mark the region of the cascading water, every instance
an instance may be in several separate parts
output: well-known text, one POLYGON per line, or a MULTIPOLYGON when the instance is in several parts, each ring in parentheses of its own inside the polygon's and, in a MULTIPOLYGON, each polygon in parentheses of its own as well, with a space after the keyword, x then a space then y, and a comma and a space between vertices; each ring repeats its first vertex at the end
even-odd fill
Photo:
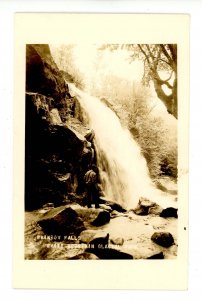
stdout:
POLYGON ((69 84, 70 90, 78 99, 81 105, 88 117, 90 127, 94 130, 95 136, 95 144, 97 156, 97 161, 100 173, 102 186, 106 198, 120 204, 128 209, 136 207, 140 197, 145 197, 156 202, 162 200, 162 193, 156 189, 150 178, 146 162, 137 143, 133 138, 128 130, 122 127, 119 119, 113 111, 104 104, 101 100, 86 93, 76 88, 73 84, 69 84))

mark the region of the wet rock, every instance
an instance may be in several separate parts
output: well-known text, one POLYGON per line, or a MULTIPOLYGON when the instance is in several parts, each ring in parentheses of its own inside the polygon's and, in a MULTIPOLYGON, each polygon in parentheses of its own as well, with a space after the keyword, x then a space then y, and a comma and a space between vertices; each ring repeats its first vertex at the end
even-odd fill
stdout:
POLYGON ((151 240, 154 242, 159 245, 167 248, 173 245, 174 244, 174 240, 172 234, 168 232, 156 232, 152 235, 151 240))
POLYGON ((92 253, 91 253, 86 252, 82 253, 68 259, 75 260, 97 260, 99 259, 96 255, 92 253))
POLYGON ((122 246, 124 244, 124 240, 125 239, 121 238, 117 237, 119 238, 114 238, 110 239, 110 240, 112 244, 122 246))
POLYGON ((160 252, 158 253, 148 257, 147 259, 164 259, 164 255, 163 252, 160 252))
POLYGON ((168 207, 168 208, 162 210, 161 214, 160 212, 160 217, 167 218, 171 217, 178 218, 177 209, 172 207, 168 207))
POLYGON ((45 233, 49 235, 60 235, 64 238, 64 235, 79 235, 79 233, 85 229, 83 221, 78 216, 77 212, 70 207, 59 207, 47 212, 38 222, 38 223, 42 228, 45 233))

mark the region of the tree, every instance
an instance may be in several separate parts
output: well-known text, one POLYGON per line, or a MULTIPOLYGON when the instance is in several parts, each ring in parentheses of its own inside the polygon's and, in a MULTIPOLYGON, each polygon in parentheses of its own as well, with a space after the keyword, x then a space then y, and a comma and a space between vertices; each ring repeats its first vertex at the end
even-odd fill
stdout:
POLYGON ((118 49, 127 49, 131 53, 130 58, 131 62, 137 59, 143 60, 144 66, 143 84, 148 85, 150 81, 153 81, 155 90, 158 97, 165 105, 168 112, 176 118, 178 114, 177 109, 177 48, 177 44, 127 44, 123 45, 115 44, 104 44, 98 49, 103 50, 107 48, 112 51, 116 51, 118 49), (167 78, 165 79, 162 78, 162 73, 167 73, 167 78), (168 93, 166 93, 164 87, 167 87, 168 93))
POLYGON ((176 118, 178 113, 177 110, 177 44, 150 44, 152 45, 144 44, 137 44, 138 47, 144 58, 144 73, 143 80, 147 82, 151 80, 153 81, 155 90, 160 100, 166 105, 167 111, 171 114, 176 118), (168 75, 167 79, 162 79, 161 75, 161 71, 166 71, 168 75), (169 91, 169 95, 164 91, 163 86, 167 87, 169 91))

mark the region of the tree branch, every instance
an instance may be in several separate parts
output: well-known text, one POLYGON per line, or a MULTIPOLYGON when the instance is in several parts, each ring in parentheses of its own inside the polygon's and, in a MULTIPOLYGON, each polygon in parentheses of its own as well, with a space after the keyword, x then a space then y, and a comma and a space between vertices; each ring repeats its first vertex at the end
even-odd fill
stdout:
POLYGON ((158 82, 160 85, 165 85, 170 89, 174 88, 173 87, 169 82, 156 78, 155 78, 158 82))
POLYGON ((172 59, 165 48, 163 44, 160 44, 161 49, 166 57, 167 57, 168 61, 172 64, 172 59))
POLYGON ((168 47, 171 53, 172 57, 175 62, 177 62, 177 45, 175 44, 168 44, 168 47))
POLYGON ((170 78, 171 79, 173 72, 173 70, 170 75, 167 79, 163 80, 161 79, 159 75, 157 76, 154 75, 154 77, 158 82, 161 86, 162 85, 165 84, 168 88, 172 89, 173 87, 169 82, 170 78))
POLYGON ((154 68, 152 66, 150 61, 149 60, 148 56, 140 44, 138 44, 138 46, 141 51, 144 55, 148 63, 149 67, 152 72, 155 72, 154 68))

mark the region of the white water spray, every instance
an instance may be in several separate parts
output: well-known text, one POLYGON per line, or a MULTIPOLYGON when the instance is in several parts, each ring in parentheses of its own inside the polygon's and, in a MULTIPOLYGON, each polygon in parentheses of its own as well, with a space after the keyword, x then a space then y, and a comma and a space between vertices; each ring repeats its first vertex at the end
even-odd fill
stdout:
POLYGON ((86 93, 80 90, 73 85, 69 83, 70 90, 78 99, 82 107, 86 113, 89 119, 89 124, 95 133, 95 144, 97 156, 97 161, 100 173, 101 181, 106 198, 120 204, 128 209, 136 207, 140 197, 145 197, 159 204, 164 207, 170 206, 165 199, 167 195, 156 189, 151 179, 150 178, 145 158, 142 155, 139 145, 137 144, 128 130, 122 127, 119 119, 113 111, 104 104, 101 100, 86 93))

